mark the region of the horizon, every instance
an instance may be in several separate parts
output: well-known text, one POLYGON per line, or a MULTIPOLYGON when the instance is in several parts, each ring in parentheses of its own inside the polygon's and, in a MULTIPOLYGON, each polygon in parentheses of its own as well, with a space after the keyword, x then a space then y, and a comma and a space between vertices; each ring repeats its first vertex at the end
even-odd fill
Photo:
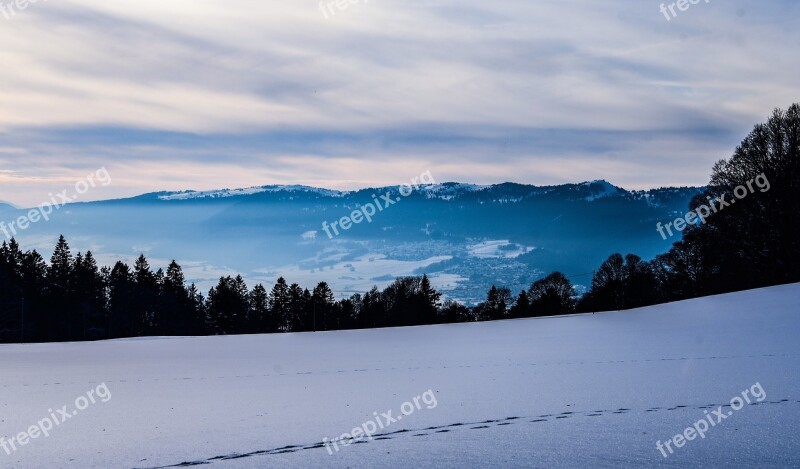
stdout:
MULTIPOLYGON (((206 193, 213 193, 227 191, 238 191, 250 189, 275 188, 279 190, 290 189, 296 187, 306 189, 321 190, 335 192, 343 194, 349 194, 371 189, 381 189, 402 187, 403 183, 380 186, 373 185, 357 187, 348 189, 338 189, 331 187, 312 186, 301 184, 265 184, 242 187, 231 186, 227 187, 218 187, 199 189, 178 189, 174 190, 168 189, 144 192, 112 198, 89 198, 67 202, 63 205, 113 201, 130 199, 149 195, 164 194, 176 195, 181 194, 206 193)), ((534 188, 592 184, 597 183, 605 183, 622 190, 629 192, 644 192, 668 189, 700 189, 707 186, 707 184, 691 186, 684 185, 680 186, 663 186, 638 189, 623 187, 605 179, 596 179, 576 182, 566 182, 555 184, 539 184, 507 181, 485 184, 478 184, 470 182, 454 181, 435 182, 430 184, 421 183, 421 187, 453 184, 467 186, 475 186, 482 189, 511 184, 534 188)), ((42 203, 47 203, 46 199, 35 205, 21 205, 12 201, 0 199, 0 205, 6 205, 18 210, 26 210, 35 208, 42 203)), ((252 195, 251 193, 232 194, 232 196, 243 196, 252 195)))

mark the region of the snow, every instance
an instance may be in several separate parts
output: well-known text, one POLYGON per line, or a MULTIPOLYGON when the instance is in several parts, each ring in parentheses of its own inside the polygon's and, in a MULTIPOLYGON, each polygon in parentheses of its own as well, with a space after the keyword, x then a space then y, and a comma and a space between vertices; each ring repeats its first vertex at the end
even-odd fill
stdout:
POLYGON ((122 468, 151 467, 193 462, 212 468, 289 467, 531 467, 554 468, 591 467, 800 467, 800 340, 800 283, 621 312, 466 324, 338 332, 194 338, 152 338, 91 343, 0 345, 1 436, 12 437, 57 409, 104 382, 112 394, 109 402, 99 402, 9 456, 0 449, 0 467, 122 468), (388 438, 345 447, 332 455, 315 445, 325 437, 333 438, 392 408, 396 416, 402 404, 430 389, 436 394, 436 408, 419 410, 388 427, 388 438), (665 459, 656 448, 656 440, 665 441, 705 416, 701 407, 721 405, 758 382, 768 395, 760 405, 749 405, 665 459))
POLYGON ((619 193, 622 190, 604 180, 594 180, 596 181, 586 182, 582 185, 587 186, 593 190, 593 194, 585 198, 588 201, 593 201, 619 193))
POLYGON ((479 258, 505 258, 509 259, 518 257, 524 254, 531 252, 535 248, 513 244, 507 239, 503 240, 488 240, 482 241, 476 244, 467 245, 467 250, 471 256, 479 258))
MULTIPOLYGON (((301 265, 288 265, 275 269, 259 269, 255 271, 254 280, 265 285, 272 285, 282 276, 301 285, 315 285, 319 278, 319 272, 324 272, 326 277, 337 279, 337 297, 348 298, 355 293, 365 294, 374 286, 384 289, 398 277, 415 275, 432 265, 451 260, 453 256, 433 256, 418 260, 396 260, 382 254, 368 254, 352 257, 341 251, 336 253, 324 252, 325 256, 305 261, 316 266, 311 268, 301 265), (325 266, 318 266, 324 261, 325 266), (393 272, 388 276, 386 272, 393 272)), ((436 272, 429 276, 434 287, 443 291, 456 287, 459 282, 468 281, 464 277, 454 274, 436 272)))
POLYGON ((462 183, 449 182, 447 183, 434 184, 422 186, 427 198, 438 198, 445 201, 454 199, 456 196, 468 193, 482 191, 493 186, 462 183))
POLYGON ((201 191, 187 191, 177 192, 159 196, 159 200, 183 200, 205 198, 223 198, 255 194, 268 192, 272 193, 277 192, 304 192, 315 193, 330 197, 341 197, 347 194, 347 192, 317 188, 300 185, 271 185, 269 186, 259 186, 244 188, 201 191))

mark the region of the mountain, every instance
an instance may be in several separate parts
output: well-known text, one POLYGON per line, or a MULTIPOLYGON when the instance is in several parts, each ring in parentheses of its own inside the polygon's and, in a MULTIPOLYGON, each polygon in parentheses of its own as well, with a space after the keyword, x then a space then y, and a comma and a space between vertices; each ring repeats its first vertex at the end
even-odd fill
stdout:
POLYGON ((223 198, 264 193, 289 192, 312 193, 334 197, 340 197, 346 194, 346 192, 317 188, 299 185, 270 185, 236 189, 228 189, 205 191, 190 191, 174 192, 158 195, 159 200, 180 200, 210 198, 223 198))
MULTIPOLYGON (((91 249, 102 262, 111 263, 120 258, 131 260, 143 251, 155 266, 165 267, 173 257, 185 268, 188 278, 206 289, 222 275, 242 273, 251 285, 256 282, 271 284, 280 276, 308 287, 327 280, 340 296, 365 291, 375 285, 384 286, 396 276, 428 274, 447 296, 471 303, 482 300, 491 284, 504 285, 518 291, 552 270, 561 270, 580 286, 589 284, 592 270, 613 252, 633 252, 647 259, 667 250, 676 239, 663 240, 655 228, 656 223, 669 221, 686 212, 691 198, 703 188, 665 188, 646 191, 628 191, 601 180, 575 184, 537 186, 509 183, 484 186, 451 182, 414 188, 397 186, 340 191, 302 186, 266 186, 206 191, 157 192, 126 199, 71 204, 54 213, 49 222, 40 221, 16 236, 24 249, 34 247, 48 255, 61 232, 70 240, 74 252, 91 249), (359 210, 375 212, 349 224, 340 220, 359 210)), ((13 212, 3 217, 12 221, 13 212)))

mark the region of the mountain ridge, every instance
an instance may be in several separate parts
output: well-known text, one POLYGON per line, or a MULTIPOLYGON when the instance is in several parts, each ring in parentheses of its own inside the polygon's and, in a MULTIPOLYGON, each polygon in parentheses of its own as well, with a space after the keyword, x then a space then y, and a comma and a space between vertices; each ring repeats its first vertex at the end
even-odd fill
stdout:
MULTIPOLYGON (((46 253, 61 233, 74 242, 73 251, 91 250, 101 263, 146 253, 155 265, 163 267, 173 258, 183 263, 188 280, 207 290, 223 275, 240 272, 248 282, 273 283, 279 275, 306 286, 325 280, 337 294, 368 291, 374 284, 383 287, 397 276, 425 274, 450 297, 469 303, 478 303, 493 284, 505 285, 517 291, 554 269, 570 274, 588 273, 614 252, 635 253, 647 259, 666 251, 675 239, 663 240, 656 230, 656 223, 670 221, 687 212, 690 202, 703 188, 686 187, 630 191, 601 180, 572 184, 536 186, 509 182, 485 186, 453 182, 423 186, 410 194, 399 185, 341 191, 293 185, 199 191, 155 192, 125 199, 75 203, 53 213, 48 221, 36 223, 17 233, 20 243, 46 253), (330 234, 323 229, 368 205, 382 203, 370 220, 330 234), (380 202, 388 191, 391 205, 380 202)), ((4 218, 11 219, 15 211, 4 211, 4 218)))
MULTIPOLYGON (((526 198, 551 194, 568 195, 572 191, 578 198, 590 201, 617 196, 645 199, 658 203, 658 199, 672 193, 700 192, 705 186, 692 186, 662 187, 644 190, 629 190, 615 185, 603 179, 590 181, 549 185, 538 185, 508 182, 484 185, 452 181, 417 186, 420 193, 429 199, 453 200, 478 194, 504 196, 494 199, 506 203, 518 202, 526 198)), ((403 185, 379 186, 348 190, 342 190, 296 184, 290 185, 272 185, 202 190, 161 191, 145 193, 130 197, 94 201, 89 203, 150 199, 167 202, 197 200, 230 199, 269 195, 302 195, 314 197, 341 198, 352 197, 369 193, 398 192, 403 185)))

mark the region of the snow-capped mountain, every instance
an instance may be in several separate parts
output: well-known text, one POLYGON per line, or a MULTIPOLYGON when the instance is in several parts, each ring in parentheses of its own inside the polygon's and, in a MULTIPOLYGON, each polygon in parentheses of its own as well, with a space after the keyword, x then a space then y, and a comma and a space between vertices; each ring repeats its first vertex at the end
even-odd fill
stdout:
MULTIPOLYGON (((673 220, 675 213, 687 212, 689 202, 702 188, 667 188, 648 191, 628 191, 601 180, 575 184, 540 186, 506 183, 484 186, 451 182, 421 186, 409 195, 399 186, 342 191, 295 185, 275 185, 236 189, 152 193, 126 199, 73 204, 53 214, 48 222, 35 223, 15 236, 25 249, 35 248, 48 256, 59 234, 65 234, 75 252, 90 250, 105 264, 146 253, 155 267, 164 267, 173 258, 183 265, 189 279, 207 290, 222 275, 242 273, 250 284, 274 282, 279 275, 308 287, 325 280, 342 296, 387 284, 397 276, 427 273, 449 297, 472 303, 482 300, 491 284, 504 285, 518 291, 546 273, 557 269, 573 277, 576 284, 587 284, 591 277, 584 277, 613 252, 625 251, 649 258, 666 251, 677 238, 664 241, 656 231, 655 223, 673 220), (341 220, 366 206, 378 203, 369 222, 352 223, 344 230, 341 220)), ((13 209, 2 212, 1 218, 9 222, 25 211, 13 209)))
POLYGON ((348 192, 327 189, 323 189, 300 185, 269 185, 267 186, 258 186, 246 188, 213 190, 205 191, 194 191, 190 190, 159 195, 158 198, 162 200, 180 200, 206 198, 222 198, 256 194, 258 193, 295 192, 314 193, 330 197, 341 197, 348 192))
POLYGON ((620 193, 623 190, 603 180, 595 180, 595 181, 583 183, 583 185, 587 187, 592 191, 592 195, 588 196, 587 200, 591 201, 620 193))
MULTIPOLYGON (((656 206, 668 204, 663 197, 658 197, 659 193, 672 193, 681 198, 687 191, 696 192, 699 188, 670 188, 647 191, 627 191, 602 179, 578 184, 570 184, 547 186, 538 186, 510 183, 487 185, 481 185, 453 182, 435 184, 421 185, 416 188, 425 198, 449 201, 467 198, 477 198, 485 202, 494 202, 501 203, 518 202, 548 194, 562 197, 569 200, 583 199, 589 201, 615 196, 649 199, 656 206)), ((155 194, 158 199, 166 201, 241 197, 259 194, 276 194, 286 196, 301 194, 317 197, 340 198, 371 191, 376 194, 401 191, 401 186, 387 186, 347 191, 314 187, 302 185, 268 185, 243 188, 196 191, 192 190, 173 192, 163 192, 155 194)))

